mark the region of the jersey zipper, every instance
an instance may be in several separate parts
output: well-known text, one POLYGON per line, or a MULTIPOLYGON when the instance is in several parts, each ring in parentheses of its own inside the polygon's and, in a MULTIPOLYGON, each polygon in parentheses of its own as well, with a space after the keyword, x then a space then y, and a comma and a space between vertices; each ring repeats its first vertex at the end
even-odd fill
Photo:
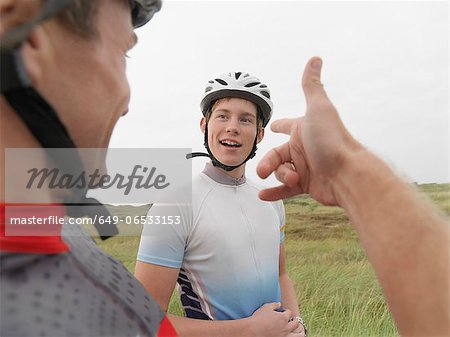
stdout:
POLYGON ((241 210, 242 215, 245 219, 246 225, 247 223, 247 228, 250 234, 250 238, 253 260, 257 277, 257 281, 259 285, 258 289, 258 293, 260 300, 262 297, 262 293, 261 295, 262 288, 262 284, 260 270, 257 258, 256 247, 255 235, 255 231, 251 222, 245 212, 245 211, 242 206, 242 203, 237 192, 237 184, 236 186, 235 184, 234 189, 239 206, 241 210))

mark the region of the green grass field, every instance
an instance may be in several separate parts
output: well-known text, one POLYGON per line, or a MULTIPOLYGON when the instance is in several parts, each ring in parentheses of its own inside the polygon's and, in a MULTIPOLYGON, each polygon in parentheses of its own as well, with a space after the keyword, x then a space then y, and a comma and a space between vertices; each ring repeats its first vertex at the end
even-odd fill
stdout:
MULTIPOLYGON (((309 327, 310 336, 325 337, 337 336, 356 337, 385 337, 398 336, 397 332, 372 269, 358 241, 356 234, 343 211, 339 208, 322 206, 305 196, 285 200, 287 220, 286 229, 286 247, 288 263, 288 272, 295 285, 296 292, 303 316, 309 327)), ((116 237, 98 244, 106 251, 123 262, 130 271, 134 271, 135 259, 140 237, 116 237)), ((450 216, 450 184, 429 184, 419 186, 446 215, 450 216)), ((145 214, 150 206, 131 207, 111 207, 112 213, 120 216, 145 214)), ((176 314, 183 315, 177 296, 173 296, 170 304, 169 311, 176 314)))

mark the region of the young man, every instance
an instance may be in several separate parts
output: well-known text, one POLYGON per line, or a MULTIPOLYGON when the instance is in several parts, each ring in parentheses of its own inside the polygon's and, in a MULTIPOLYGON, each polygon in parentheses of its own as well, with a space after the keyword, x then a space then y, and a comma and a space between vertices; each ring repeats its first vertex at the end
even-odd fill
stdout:
MULTIPOLYGON (((107 148, 113 128, 119 117, 126 113, 130 94, 125 74, 125 53, 137 43, 134 28, 145 24, 161 6, 158 0, 49 0, 45 1, 0 1, 1 68, 0 129, 1 140, 0 171, 0 259, 1 265, 0 336, 138 336, 177 336, 164 313, 135 278, 118 262, 101 251, 91 238, 78 227, 64 228, 61 235, 61 225, 52 225, 51 234, 40 236, 27 235, 13 236, 7 235, 7 212, 23 219, 48 219, 53 216, 62 219, 66 214, 65 197, 50 189, 42 189, 38 195, 22 195, 10 186, 15 179, 5 180, 5 148, 107 148), (5 190, 8 185, 8 200, 27 200, 28 205, 5 204, 5 190)), ((48 163, 53 160, 62 169, 66 169, 64 161, 47 157, 42 160, 48 163)), ((87 200, 83 194, 76 199, 82 203, 87 200)), ((81 168, 87 164, 74 160, 81 168)))
MULTIPOLYGON (((295 336, 305 336, 305 326, 300 315, 293 285, 286 272, 284 237, 285 214, 282 202, 270 203, 262 202, 258 197, 259 188, 245 177, 245 163, 254 156, 257 144, 264 138, 264 128, 272 116, 272 105, 269 89, 255 77, 246 73, 238 72, 223 75, 208 82, 201 104, 203 115, 200 124, 208 154, 194 153, 188 157, 203 155, 212 158, 203 171, 193 182, 192 205, 153 205, 149 212, 150 217, 176 215, 182 220, 171 224, 156 223, 145 225, 138 254, 135 274, 164 310, 166 310, 174 287, 178 283, 182 303, 187 317, 170 316, 177 330, 193 336, 243 336, 239 320, 251 316, 258 308, 268 303, 280 302, 292 320, 299 322, 299 327, 293 331, 295 336), (193 319, 210 320, 215 322, 200 322, 193 319), (229 321, 226 326, 215 321, 229 321)), ((270 315, 279 316, 280 312, 273 311, 270 315)), ((276 330, 266 335, 275 336, 276 330)), ((289 318, 285 323, 287 329, 289 318)))
MULTIPOLYGON (((49 151, 37 151, 46 155, 37 165, 55 164, 63 171, 73 169, 72 163, 80 169, 104 169, 104 158, 100 158, 95 167, 78 158, 76 148, 107 148, 112 130, 119 117, 128 111, 129 89, 125 73, 125 57, 128 50, 134 46, 136 39, 133 29, 145 24, 162 5, 159 0, 76 0, 0 1, 1 74, 0 123, 1 154, 0 159, 0 259, 1 265, 0 336, 138 336, 176 336, 175 332, 163 312, 140 284, 120 263, 102 252, 80 227, 54 224, 47 235, 8 236, 6 231, 11 215, 27 220, 52 218, 62 219, 67 213, 66 200, 70 198, 70 204, 84 204, 90 202, 83 194, 63 195, 53 189, 42 190, 36 195, 20 193, 14 188, 15 178, 5 181, 5 148, 66 148, 71 158, 67 161, 49 151), (5 190, 8 185, 8 200, 26 200, 27 205, 5 204, 5 190)), ((271 318, 266 315, 272 308, 264 307, 242 324, 252 332, 251 336, 264 336, 264 331, 287 325, 287 314, 271 318)), ((272 334, 279 337, 287 334, 272 334)), ((289 325, 296 328, 295 322, 289 325)))

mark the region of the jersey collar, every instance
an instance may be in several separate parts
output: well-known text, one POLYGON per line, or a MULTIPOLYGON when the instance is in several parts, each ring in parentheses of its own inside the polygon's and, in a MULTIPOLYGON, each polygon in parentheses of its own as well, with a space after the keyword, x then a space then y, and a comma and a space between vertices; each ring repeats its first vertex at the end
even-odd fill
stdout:
POLYGON ((213 166, 211 163, 207 163, 204 168, 203 173, 216 182, 221 184, 233 186, 240 185, 244 184, 246 182, 246 178, 244 174, 241 178, 234 178, 225 173, 225 172, 217 167, 213 166))

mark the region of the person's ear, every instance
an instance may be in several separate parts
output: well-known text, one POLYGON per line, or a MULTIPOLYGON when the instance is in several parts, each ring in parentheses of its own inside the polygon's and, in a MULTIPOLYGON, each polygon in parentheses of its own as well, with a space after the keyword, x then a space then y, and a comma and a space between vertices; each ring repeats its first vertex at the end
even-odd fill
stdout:
POLYGON ((46 45, 46 41, 49 37, 47 31, 41 26, 37 26, 39 27, 35 27, 26 40, 23 44, 22 49, 22 54, 26 69, 29 76, 32 82, 35 86, 42 81, 43 70, 44 66, 44 61, 49 62, 49 51, 46 45))
POLYGON ((0 36, 2 36, 5 32, 29 22, 34 18, 35 18, 42 6, 42 1, 28 1, 6 0, 0 0, 0 36))
POLYGON ((259 144, 262 140, 264 137, 265 133, 265 129, 263 128, 262 127, 259 131, 257 138, 257 144, 259 144))
MULTIPOLYGON (((4 35, 6 32, 21 26, 33 20, 38 14, 42 7, 42 1, 28 1, 0 0, 0 13, 1 17, 0 24, 0 35, 4 35)), ((46 52, 45 48, 43 48, 43 41, 46 35, 41 25, 39 25, 33 29, 21 46, 21 52, 27 73, 33 84, 36 84, 42 76, 43 70, 41 66, 41 62, 43 58, 42 53, 46 52)))
POLYGON ((202 117, 200 121, 200 127, 203 134, 205 133, 206 127, 207 122, 205 117, 202 117))

